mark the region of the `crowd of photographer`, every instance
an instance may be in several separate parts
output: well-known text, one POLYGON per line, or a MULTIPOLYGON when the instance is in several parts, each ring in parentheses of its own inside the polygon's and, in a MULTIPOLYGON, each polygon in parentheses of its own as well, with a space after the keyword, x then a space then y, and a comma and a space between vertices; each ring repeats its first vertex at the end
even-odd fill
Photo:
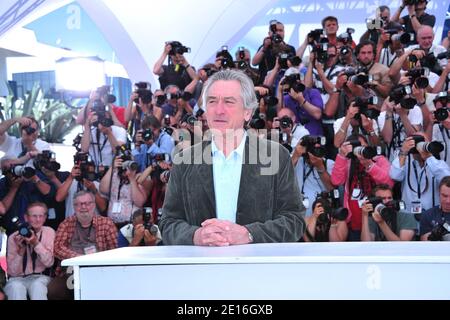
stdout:
POLYGON ((219 49, 215 60, 197 69, 187 61, 190 49, 177 41, 165 42, 162 55, 154 64, 153 72, 159 76, 160 89, 152 90, 148 82, 138 82, 126 108, 116 106, 107 86, 94 91, 76 119, 84 131, 74 140, 75 152, 72 172, 62 172, 48 144, 38 138, 40 125, 34 118, 17 118, 0 123, 0 149, 6 153, 0 164, 4 176, 0 179, 0 215, 8 237, 8 271, 10 279, 4 290, 10 299, 47 297, 58 298, 70 298, 71 292, 63 285, 70 275, 58 263, 63 259, 124 246, 163 245, 158 225, 174 154, 209 137, 201 89, 211 75, 222 69, 240 69, 253 80, 259 105, 247 126, 249 134, 257 134, 280 142, 290 153, 306 215, 307 231, 301 241, 374 241, 445 240, 450 232, 450 116, 450 72, 448 38, 443 41, 447 48, 433 44, 435 18, 425 12, 427 1, 404 0, 391 18, 389 6, 380 6, 374 19, 367 19, 367 30, 358 42, 353 37, 354 30, 349 28, 340 34, 338 18, 330 16, 322 19, 322 29, 312 30, 297 50, 286 42, 283 22, 271 21, 268 33, 252 59, 249 49, 240 46, 233 56, 225 45, 219 49), (18 123, 21 138, 12 137, 5 132, 18 123), (406 8, 409 15, 399 17, 406 8))

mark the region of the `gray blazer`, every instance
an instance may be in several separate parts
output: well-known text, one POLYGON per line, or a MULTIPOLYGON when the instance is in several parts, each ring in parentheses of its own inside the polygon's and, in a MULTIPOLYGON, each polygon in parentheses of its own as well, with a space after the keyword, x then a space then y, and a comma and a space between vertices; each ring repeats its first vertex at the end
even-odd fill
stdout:
MULTIPOLYGON (((236 223, 245 226, 252 235, 255 243, 274 242, 294 242, 300 239, 305 229, 304 215, 305 209, 301 201, 300 194, 294 171, 289 154, 285 148, 279 144, 268 140, 256 138, 251 139, 247 137, 244 154, 238 198, 236 218, 236 223), (266 170, 270 167, 266 158, 259 156, 255 159, 258 150, 265 151, 270 159, 279 161, 279 169, 271 175, 261 175, 261 169, 266 170)), ((192 146, 176 156, 174 162, 179 163, 182 156, 185 162, 173 167, 166 192, 162 217, 159 224, 164 244, 169 245, 193 245, 193 237, 195 232, 205 220, 216 217, 216 208, 211 157, 211 141, 192 146), (186 164, 192 160, 202 154, 204 160, 199 164, 186 164)))

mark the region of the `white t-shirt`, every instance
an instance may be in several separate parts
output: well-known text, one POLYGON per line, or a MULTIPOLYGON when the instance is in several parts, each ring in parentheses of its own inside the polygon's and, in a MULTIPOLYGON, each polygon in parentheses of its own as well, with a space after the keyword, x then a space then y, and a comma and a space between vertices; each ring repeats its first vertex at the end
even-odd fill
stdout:
POLYGON ((291 146, 294 149, 303 136, 308 135, 309 135, 309 131, 304 126, 300 124, 296 124, 294 128, 292 133, 291 146))
MULTIPOLYGON (((113 150, 109 141, 103 133, 100 133, 99 137, 99 141, 97 144, 97 128, 93 127, 91 129, 91 137, 89 149, 89 153, 96 166, 102 164, 105 166, 111 166, 115 150, 113 150), (101 150, 101 152, 98 151, 101 150)), ((121 144, 126 142, 126 131, 124 128, 113 125, 111 127, 113 135, 117 141, 121 144)))
MULTIPOLYGON (((4 142, 0 146, 0 151, 5 152, 5 157, 13 159, 17 158, 23 151, 21 138, 13 137, 15 136, 10 136, 5 132, 5 138, 4 142)), ((40 139, 37 139, 34 144, 36 148, 39 152, 46 150, 51 150, 50 145, 46 142, 40 139)), ((25 165, 32 166, 33 161, 29 160, 25 165)))

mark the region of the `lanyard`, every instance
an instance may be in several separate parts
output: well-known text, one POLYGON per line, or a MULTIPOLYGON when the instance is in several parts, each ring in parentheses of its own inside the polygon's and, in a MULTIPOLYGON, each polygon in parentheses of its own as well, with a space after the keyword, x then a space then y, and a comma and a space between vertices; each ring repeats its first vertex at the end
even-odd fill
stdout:
MULTIPOLYGON (((32 274, 36 273, 35 272, 35 267, 37 258, 37 254, 27 243, 26 248, 26 252, 24 256, 23 257, 22 264, 23 262, 23 274, 25 275, 26 268, 28 260, 28 251, 30 251, 30 253, 32 261, 32 274)), ((42 238, 43 231, 41 229, 41 233, 39 237, 39 242, 41 242, 42 238)))
MULTIPOLYGON (((315 174, 314 167, 308 165, 310 168, 308 172, 306 174, 306 168, 307 164, 304 158, 303 159, 303 182, 301 192, 301 194, 304 194, 304 189, 306 182, 307 178, 312 174, 316 182, 321 190, 322 192, 322 186, 319 181, 315 174)), ((326 168, 325 169, 326 171, 326 168)))
MULTIPOLYGON (((421 194, 425 192, 427 190, 428 186, 428 178, 426 174, 426 162, 420 174, 420 176, 418 175, 416 163, 414 161, 412 162, 415 176, 417 183, 417 191, 416 191, 413 189, 411 184, 409 180, 408 182, 409 182, 409 186, 411 190, 412 191, 416 193, 419 199, 421 198, 421 194), (425 187, 423 191, 421 189, 421 181, 424 174, 425 172, 425 187)), ((409 179, 409 175, 408 174, 408 179, 409 179)))
POLYGON ((448 129, 444 128, 444 126, 443 125, 439 125, 439 129, 440 129, 444 144, 444 160, 446 163, 447 159, 447 152, 448 154, 447 146, 447 139, 449 140, 450 140, 450 135, 448 129), (444 129, 446 133, 444 136, 444 129), (446 140, 445 135, 447 136, 447 138, 446 140))

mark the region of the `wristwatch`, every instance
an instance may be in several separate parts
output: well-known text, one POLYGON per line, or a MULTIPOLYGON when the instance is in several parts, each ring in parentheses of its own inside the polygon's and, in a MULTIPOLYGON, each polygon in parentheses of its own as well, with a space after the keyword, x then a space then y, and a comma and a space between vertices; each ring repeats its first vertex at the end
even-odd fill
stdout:
POLYGON ((248 237, 249 243, 253 243, 254 240, 252 235, 249 231, 248 233, 248 237))

